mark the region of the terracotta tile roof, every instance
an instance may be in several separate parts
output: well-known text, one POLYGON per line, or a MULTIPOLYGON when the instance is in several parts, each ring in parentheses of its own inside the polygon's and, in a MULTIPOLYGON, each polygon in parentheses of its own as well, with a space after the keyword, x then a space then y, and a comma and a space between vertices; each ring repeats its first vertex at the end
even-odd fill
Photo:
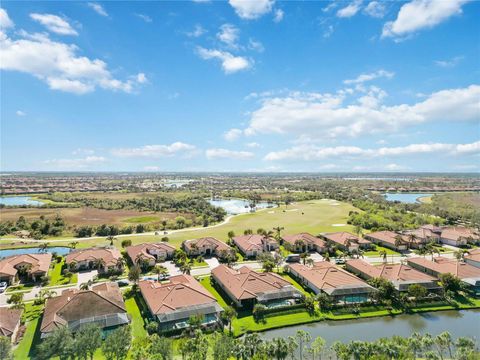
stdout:
POLYGON ((0 335, 7 337, 13 336, 12 335, 20 321, 22 312, 22 309, 13 309, 5 307, 0 307, 0 335))
POLYGON ((67 255, 65 261, 67 265, 73 262, 92 261, 99 259, 103 259, 105 262, 105 266, 113 266, 117 265, 117 262, 122 256, 119 250, 115 248, 90 248, 77 250, 71 252, 67 255))
MULTIPOLYGON (((249 235, 243 235, 234 237, 233 239, 235 243, 241 250, 245 252, 250 251, 263 251, 263 246, 262 241, 265 237, 263 235, 255 234, 249 235)), ((276 240, 272 238, 268 238, 268 243, 276 243, 276 240)))
POLYGON ((212 270, 212 274, 216 280, 219 282, 238 300, 252 299, 263 293, 271 292, 292 286, 289 282, 285 280, 279 275, 269 272, 258 273, 245 265, 237 270, 235 270, 223 264, 212 270))
POLYGON ((442 229, 441 233, 441 237, 450 240, 457 241, 461 239, 462 238, 466 238, 471 237, 474 239, 479 239, 480 237, 479 235, 475 233, 475 231, 469 228, 461 227, 446 227, 442 229))
POLYGON ((16 266, 25 263, 32 265, 29 273, 33 274, 38 273, 47 273, 49 269, 51 261, 52 255, 51 253, 44 253, 42 254, 28 254, 16 255, 5 258, 0 261, 0 274, 4 274, 10 276, 15 276, 17 272, 16 266))
POLYGON ((124 301, 117 283, 103 283, 92 287, 90 290, 67 289, 61 295, 47 300, 40 329, 43 333, 52 331, 61 326, 67 325, 70 322, 91 317, 121 313, 126 313, 124 301))
POLYGON ((422 257, 417 257, 413 258, 408 258, 407 261, 408 264, 417 265, 423 267, 432 271, 438 274, 446 273, 450 273, 456 276, 461 279, 465 279, 480 278, 480 268, 475 267, 462 261, 459 261, 455 259, 450 259, 442 257, 437 257, 432 261, 422 257))
POLYGON ((409 242, 409 238, 405 235, 401 235, 392 231, 379 231, 377 232, 373 232, 365 235, 366 237, 376 239, 383 242, 388 243, 394 246, 396 241, 396 237, 399 236, 401 237, 405 244, 409 242))
POLYGON ((333 233, 327 233, 322 235, 327 239, 343 246, 345 246, 346 241, 348 240, 352 243, 364 244, 368 244, 371 242, 370 241, 363 239, 362 239, 355 235, 348 232, 337 232, 333 233))
POLYGON ((139 287, 143 297, 154 315, 164 314, 188 307, 192 307, 198 305, 211 304, 216 303, 215 297, 208 292, 199 282, 189 275, 177 275, 170 278, 168 282, 162 283, 150 280, 139 281, 139 287))
POLYGON ((353 259, 347 261, 347 269, 350 267, 354 268, 371 278, 376 278, 380 277, 391 281, 395 283, 398 282, 406 282, 417 281, 422 282, 435 281, 436 279, 429 275, 414 269, 408 265, 400 264, 389 264, 373 265, 361 259, 353 259))
POLYGON ((321 247, 325 247, 326 245, 324 240, 320 239, 309 233, 304 232, 302 233, 291 235, 287 235, 283 236, 284 241, 288 242, 289 244, 294 245, 297 240, 300 240, 307 244, 315 245, 321 247))
POLYGON ((192 245, 197 245, 195 246, 199 249, 206 247, 211 247, 215 249, 215 251, 219 252, 223 250, 227 251, 231 251, 233 249, 225 243, 213 237, 205 237, 203 238, 188 240, 183 243, 186 249, 191 250, 192 250, 192 245))
POLYGON ((465 259, 471 260, 473 261, 480 262, 480 248, 476 248, 469 251, 467 255, 465 255, 465 259))
POLYGON ((355 287, 368 289, 370 292, 374 289, 364 281, 352 274, 326 261, 315 262, 312 268, 298 263, 287 265, 292 269, 316 287, 324 291, 329 294, 332 294, 336 289, 349 288, 355 288, 355 287))
POLYGON ((151 255, 152 251, 171 253, 175 251, 175 247, 167 243, 163 242, 157 243, 145 243, 127 247, 126 251, 132 262, 135 262, 139 255, 147 259, 156 259, 155 256, 151 255))

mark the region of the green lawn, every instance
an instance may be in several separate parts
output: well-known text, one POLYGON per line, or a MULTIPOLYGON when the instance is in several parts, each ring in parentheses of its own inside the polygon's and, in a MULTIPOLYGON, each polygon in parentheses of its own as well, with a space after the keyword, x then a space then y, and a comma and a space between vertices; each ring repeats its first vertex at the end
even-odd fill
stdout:
POLYGON ((50 278, 50 280, 48 286, 55 286, 60 285, 73 284, 77 283, 78 279, 78 275, 77 273, 73 273, 73 274, 70 278, 68 277, 63 276, 62 271, 62 269, 64 265, 64 261, 63 259, 60 263, 54 262, 54 267, 50 269, 48 274, 50 278))
POLYGON ((138 338, 145 337, 148 335, 145 329, 145 321, 142 316, 136 301, 135 297, 131 297, 126 299, 125 304, 127 312, 131 317, 132 334, 134 338, 138 338))
POLYGON ((14 358, 16 359, 23 360, 32 358, 31 355, 31 351, 40 342, 39 333, 36 329, 41 325, 39 323, 43 309, 43 305, 33 305, 33 303, 28 303, 30 304, 26 304, 25 309, 22 316, 22 319, 25 323, 26 329, 25 333, 20 342, 17 346, 14 351, 14 358))
POLYGON ((203 287, 204 286, 217 300, 217 301, 221 307, 225 308, 229 306, 226 301, 212 285, 210 281, 210 277, 209 276, 201 279, 199 281, 203 287))
POLYGON ((401 255, 400 253, 388 248, 377 245, 375 245, 376 247, 376 249, 371 251, 365 251, 363 256, 376 257, 380 256, 380 251, 385 251, 387 255, 401 255))
POLYGON ((285 273, 280 273, 279 275, 286 279, 289 282, 296 288, 300 291, 305 295, 307 296, 311 294, 309 291, 308 291, 301 285, 289 275, 285 273))
POLYGON ((6 291, 6 293, 9 293, 17 291, 28 292, 35 286, 35 283, 29 283, 27 284, 20 284, 13 286, 9 286, 6 291))

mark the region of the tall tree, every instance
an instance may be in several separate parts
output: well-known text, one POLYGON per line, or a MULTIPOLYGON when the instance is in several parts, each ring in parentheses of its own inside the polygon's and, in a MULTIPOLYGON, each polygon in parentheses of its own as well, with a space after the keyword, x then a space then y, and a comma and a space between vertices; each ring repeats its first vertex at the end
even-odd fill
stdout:
POLYGON ((237 316, 237 312, 236 311, 232 306, 229 306, 225 308, 225 309, 221 316, 222 316, 222 318, 228 325, 229 329, 229 333, 232 334, 232 325, 233 319, 237 316))
POLYGON ((297 339, 299 352, 299 359, 302 360, 304 359, 304 350, 307 344, 311 341, 311 337, 309 333, 303 330, 298 330, 296 333, 295 338, 297 339))
POLYGON ((131 332, 130 325, 126 325, 118 328, 108 335, 102 345, 102 350, 104 355, 107 360, 122 360, 126 358, 131 345, 131 332))
POLYGON ((74 345, 75 352, 80 359, 85 359, 89 358, 92 360, 95 352, 101 345, 102 338, 100 329, 97 325, 93 324, 89 324, 84 326, 76 333, 75 338, 75 347, 74 345))
POLYGON ((11 339, 5 336, 0 336, 0 359, 9 360, 13 360, 12 347, 11 339))
POLYGON ((157 334, 153 334, 150 338, 151 344, 149 349, 150 355, 149 359, 156 360, 169 360, 173 359, 173 343, 171 339, 163 337, 159 337, 157 334))
POLYGON ((45 359, 45 360, 57 357, 61 360, 69 360, 74 354, 74 340, 72 335, 68 327, 64 326, 59 328, 52 332, 50 336, 45 339, 38 345, 36 350, 37 358, 41 360, 45 359))

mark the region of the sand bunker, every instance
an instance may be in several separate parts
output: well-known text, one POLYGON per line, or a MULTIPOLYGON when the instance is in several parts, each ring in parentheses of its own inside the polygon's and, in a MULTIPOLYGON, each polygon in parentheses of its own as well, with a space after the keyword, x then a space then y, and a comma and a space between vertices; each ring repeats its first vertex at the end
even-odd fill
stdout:
POLYGON ((332 226, 337 227, 347 226, 345 225, 347 224, 332 224, 332 226))

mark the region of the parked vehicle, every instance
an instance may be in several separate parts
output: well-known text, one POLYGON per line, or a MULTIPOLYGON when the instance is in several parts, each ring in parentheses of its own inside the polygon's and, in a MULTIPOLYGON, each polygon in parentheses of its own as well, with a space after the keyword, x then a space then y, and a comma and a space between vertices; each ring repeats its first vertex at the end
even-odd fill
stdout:
POLYGON ((7 282, 0 282, 0 293, 6 292, 4 291, 6 290, 8 286, 7 282))
POLYGON ((129 285, 129 281, 127 280, 118 280, 117 283, 119 287, 124 287, 129 285))
POLYGON ((341 258, 337 258, 336 260, 335 258, 335 264, 340 265, 340 264, 344 264, 346 263, 345 259, 341 258))
POLYGON ((285 260, 288 263, 300 262, 301 258, 299 254, 288 254, 285 260))

